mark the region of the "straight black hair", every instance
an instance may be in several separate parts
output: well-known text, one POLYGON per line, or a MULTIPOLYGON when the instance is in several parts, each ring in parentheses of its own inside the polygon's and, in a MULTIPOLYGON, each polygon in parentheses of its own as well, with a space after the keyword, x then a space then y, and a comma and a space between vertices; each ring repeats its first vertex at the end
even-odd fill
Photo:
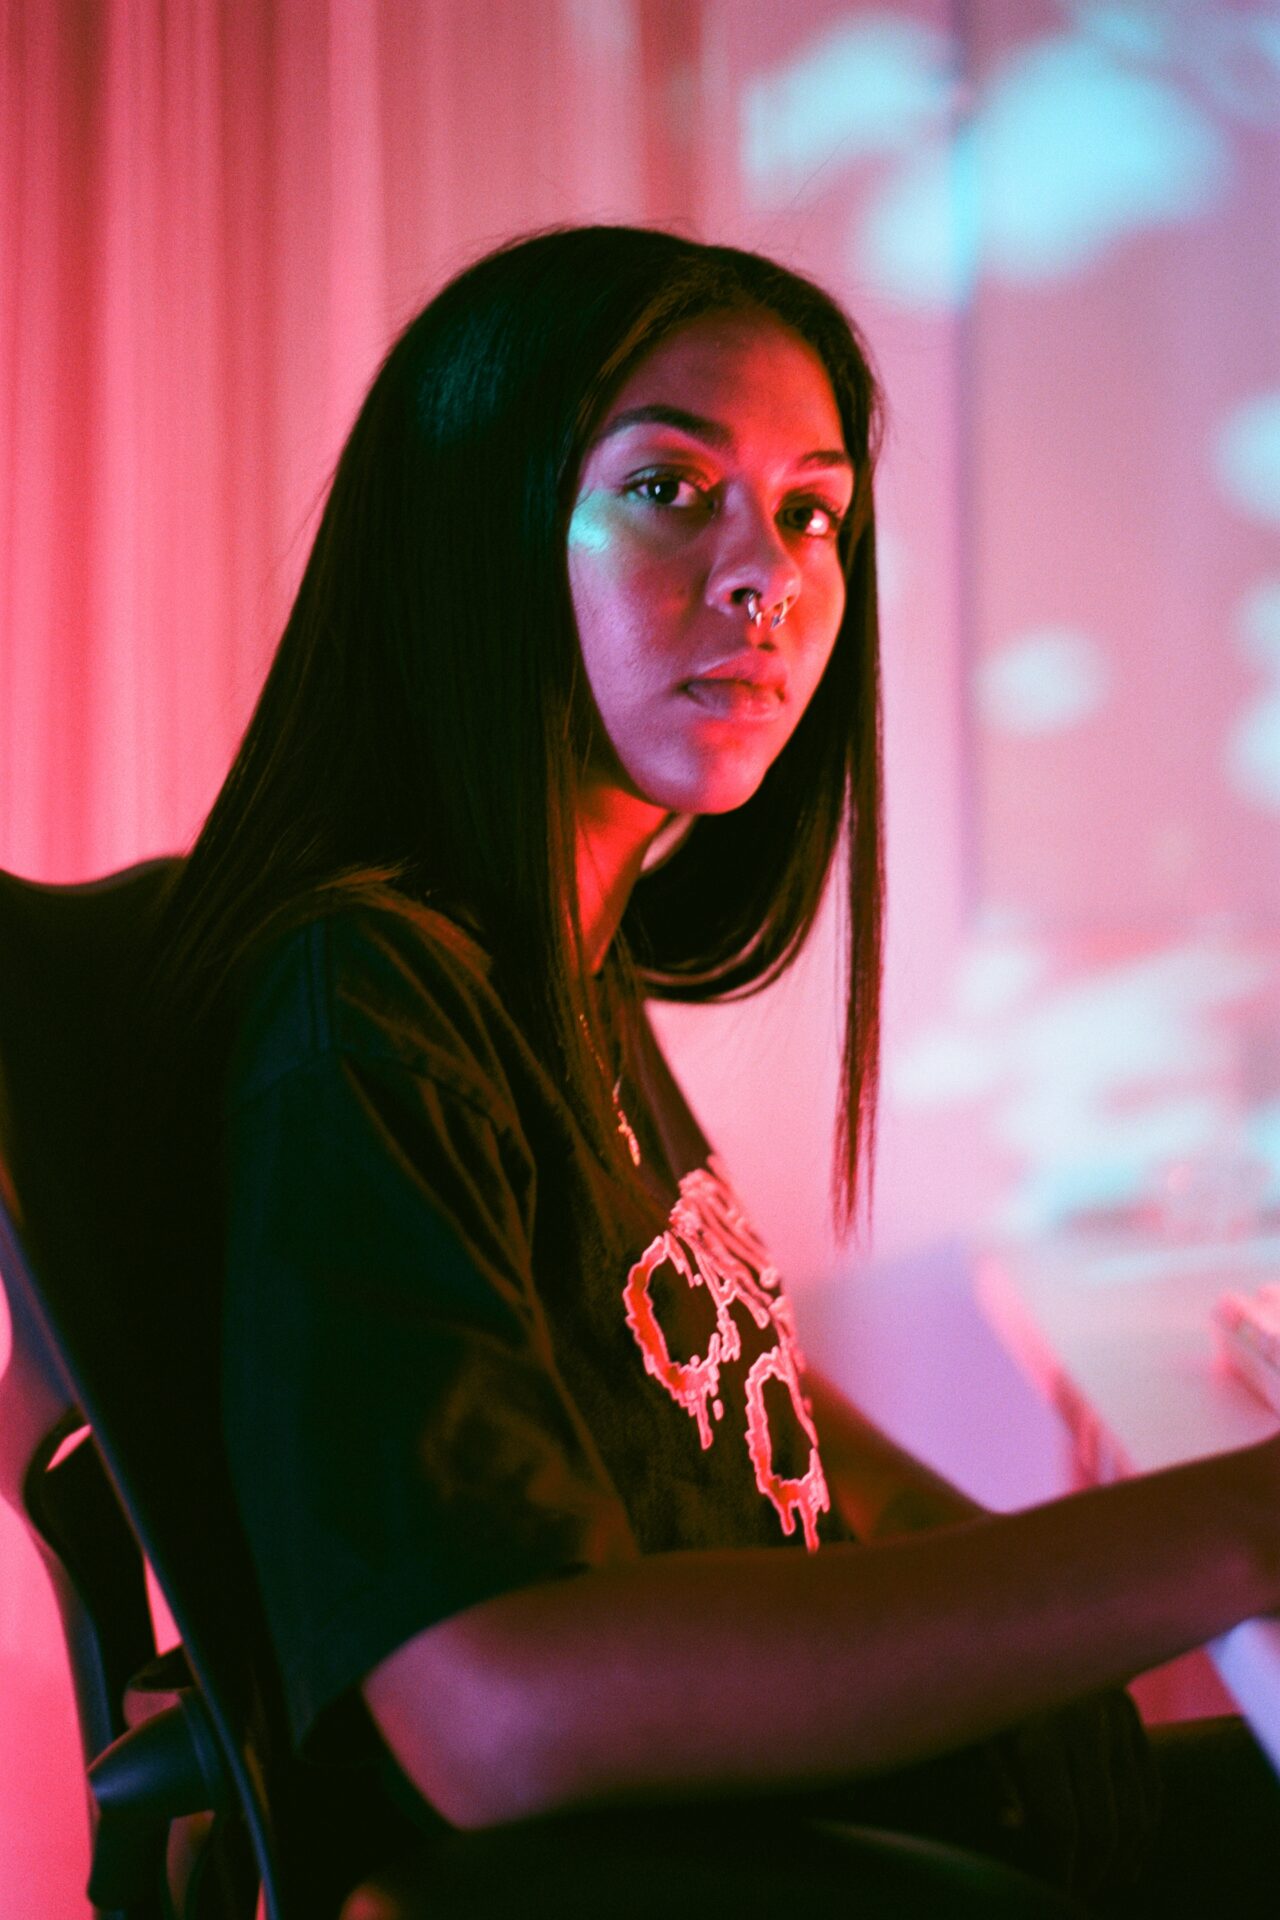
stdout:
POLYGON ((157 964, 172 1020, 214 1028, 241 963, 281 926, 357 896, 427 901, 474 921, 532 1043, 566 1080, 600 1146, 627 1176, 604 1074, 597 999, 584 964, 575 889, 574 813, 585 690, 568 582, 566 534, 584 452, 610 399, 640 360, 674 329, 711 311, 766 313, 807 341, 828 372, 856 476, 855 504, 840 533, 848 599, 835 649, 811 705, 755 795, 735 812, 697 818, 674 852, 636 884, 620 929, 619 990, 693 1002, 759 990, 791 964, 809 932, 843 837, 847 872, 848 1011, 835 1169, 836 1215, 847 1228, 869 1190, 878 1053, 883 887, 878 650, 872 477, 881 421, 878 389, 857 331, 827 293, 764 257, 645 228, 598 226, 548 231, 493 251, 451 281, 400 334, 375 378, 340 458, 297 598, 235 763, 172 889, 157 964))

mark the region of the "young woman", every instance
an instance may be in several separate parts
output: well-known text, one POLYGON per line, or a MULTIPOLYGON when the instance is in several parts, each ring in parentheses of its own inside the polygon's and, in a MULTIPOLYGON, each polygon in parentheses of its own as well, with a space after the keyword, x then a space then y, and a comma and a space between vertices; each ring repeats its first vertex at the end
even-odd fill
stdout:
MULTIPOLYGON (((170 903, 167 971, 225 1081, 226 1228, 226 1440, 298 1744, 315 1760, 365 1751, 418 1822, 491 1843, 495 1831, 643 1832, 639 1858, 677 1828, 590 1810, 682 1807, 714 1855, 727 1912, 732 1859, 812 1805, 958 1841, 1133 1904, 1158 1817, 1153 1762, 1121 1686, 1132 1675, 1280 1602, 1280 1448, 1270 1445, 1009 1516, 988 1516, 886 1440, 805 1366, 778 1274, 674 1085, 642 1015, 645 995, 707 1000, 765 985, 798 953, 842 849, 850 917, 846 1089, 836 1185, 846 1219, 867 1187, 876 1069, 882 890, 873 480, 878 396, 860 340, 827 295, 763 258, 647 230, 596 228, 547 233, 490 255, 445 288, 391 349, 343 453, 297 601, 243 747, 170 903), (701 1806, 761 1798, 728 1830, 701 1806)), ((860 1912, 1040 1911, 1029 1883, 991 1880, 977 1907, 901 1892, 860 1912)), ((1236 1730, 1229 1800, 1267 1800, 1268 1770, 1236 1730)), ((559 1911, 630 1912, 620 1880, 559 1911)), ((1187 1876, 1165 1825, 1157 1851, 1167 1886, 1187 1876)), ((415 1911, 412 1872, 390 1908, 367 1896, 349 1912, 415 1911)), ((850 1887, 876 1876, 850 1853, 850 1887)))

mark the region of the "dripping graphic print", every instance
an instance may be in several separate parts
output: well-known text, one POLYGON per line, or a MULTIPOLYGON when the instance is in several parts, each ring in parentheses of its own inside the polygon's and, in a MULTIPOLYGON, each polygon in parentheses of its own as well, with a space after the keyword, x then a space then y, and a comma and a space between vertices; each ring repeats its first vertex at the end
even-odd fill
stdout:
POLYGON ((745 1444, 757 1488, 775 1509, 784 1535, 791 1536, 799 1520, 806 1548, 818 1548, 818 1519, 831 1505, 819 1452, 817 1435, 801 1384, 802 1359, 789 1301, 763 1243, 750 1224, 715 1154, 705 1166, 684 1175, 665 1231, 655 1238, 629 1271, 623 1291, 626 1320, 640 1350, 646 1371, 696 1424, 702 1449, 735 1442, 720 1427, 725 1415, 724 1371, 744 1356, 742 1313, 763 1339, 745 1374, 745 1444), (654 1281, 661 1275, 683 1282, 689 1290, 703 1289, 715 1319, 704 1352, 681 1360, 672 1354, 654 1281), (789 1396, 790 1408, 809 1449, 805 1472, 790 1475, 777 1469, 766 1387, 770 1381, 789 1396))

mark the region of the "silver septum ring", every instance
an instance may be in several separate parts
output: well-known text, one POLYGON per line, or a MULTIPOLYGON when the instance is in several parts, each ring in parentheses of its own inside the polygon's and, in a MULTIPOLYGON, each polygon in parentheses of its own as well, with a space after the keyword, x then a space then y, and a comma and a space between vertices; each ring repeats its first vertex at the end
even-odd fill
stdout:
POLYGON ((762 627, 767 611, 771 613, 770 624, 771 630, 775 630, 783 624, 787 618, 794 602, 794 596, 786 596, 770 610, 764 607, 761 594, 754 590, 749 590, 745 597, 745 605, 748 621, 756 628, 762 627))

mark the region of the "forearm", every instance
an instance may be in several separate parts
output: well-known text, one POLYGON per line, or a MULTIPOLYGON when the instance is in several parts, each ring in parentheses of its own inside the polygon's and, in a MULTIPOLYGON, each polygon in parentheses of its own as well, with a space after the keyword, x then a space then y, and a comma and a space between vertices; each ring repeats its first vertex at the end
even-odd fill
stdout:
POLYGON ((800 1788, 891 1768, 964 1743, 1142 1670, 1280 1603, 1279 1487, 1271 1449, 1255 1449, 1031 1509, 867 1547, 832 1547, 812 1556, 767 1550, 662 1556, 501 1597, 429 1630, 384 1663, 365 1685, 374 1715, 409 1776, 456 1823, 475 1826, 578 1805, 688 1793, 800 1788))

